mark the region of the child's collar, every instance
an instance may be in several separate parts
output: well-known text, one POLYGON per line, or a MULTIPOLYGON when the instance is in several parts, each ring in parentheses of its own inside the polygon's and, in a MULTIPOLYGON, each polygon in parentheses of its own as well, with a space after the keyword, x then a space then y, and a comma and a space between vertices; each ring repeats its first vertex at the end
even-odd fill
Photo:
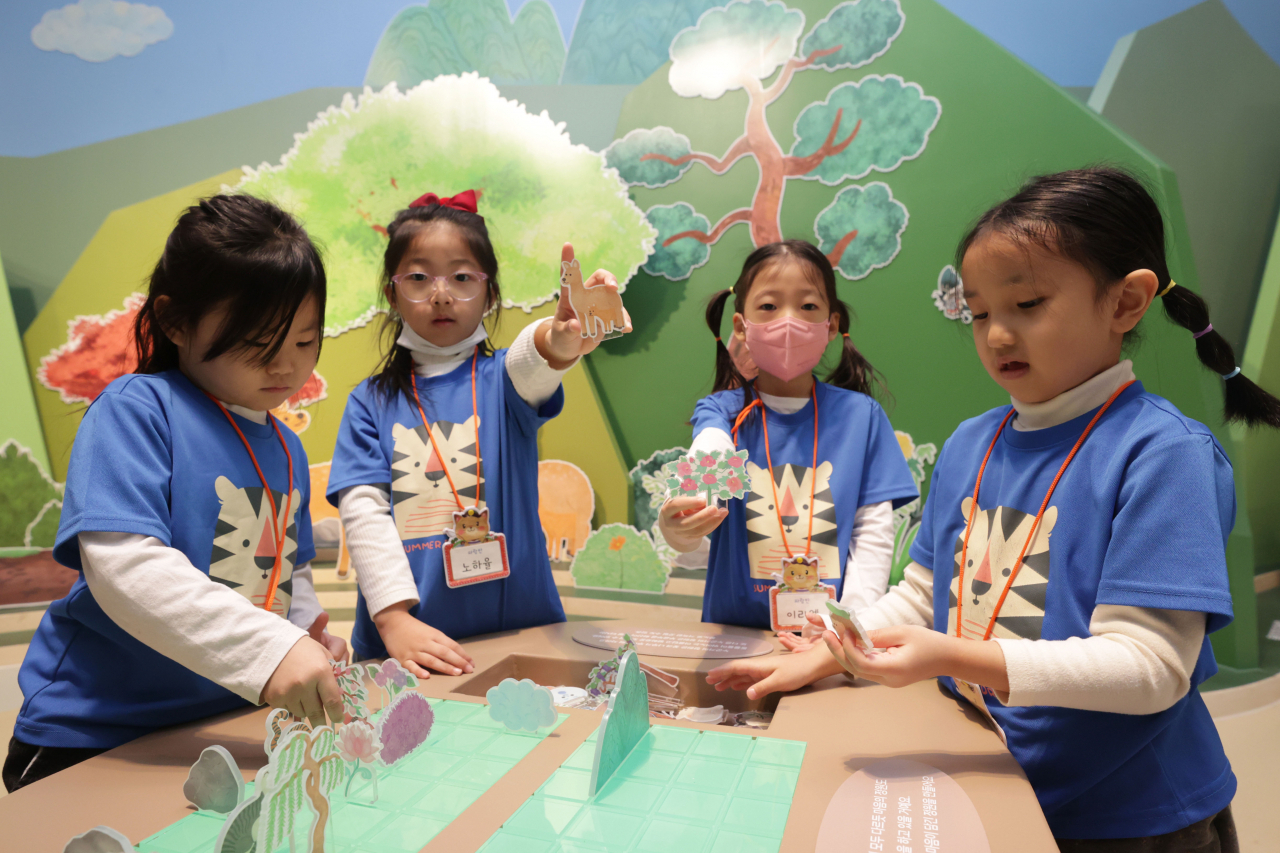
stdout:
POLYGON ((267 411, 255 410, 245 407, 222 402, 226 409, 246 419, 258 424, 263 425, 267 424, 267 411))
POLYGON ((1016 431, 1031 431, 1049 428, 1071 420, 1101 406, 1119 386, 1135 378, 1131 360, 1125 359, 1105 371, 1049 400, 1039 403, 1025 403, 1010 397, 1012 405, 1018 414, 1011 424, 1016 431))

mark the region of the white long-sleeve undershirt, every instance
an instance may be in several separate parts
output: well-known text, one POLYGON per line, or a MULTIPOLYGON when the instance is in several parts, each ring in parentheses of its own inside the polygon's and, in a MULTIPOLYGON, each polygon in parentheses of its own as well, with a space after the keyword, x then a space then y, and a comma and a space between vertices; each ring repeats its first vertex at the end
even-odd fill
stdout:
MULTIPOLYGON (((339 513, 359 585, 371 615, 376 615, 390 605, 406 601, 417 604, 419 597, 407 556, 404 552, 392 513, 389 495, 385 487, 374 485, 360 485, 343 489, 339 496, 339 513)), ((520 332, 506 353, 506 370, 518 395, 530 406, 538 408, 552 397, 569 369, 556 370, 537 352, 534 336, 545 321, 538 321, 527 326, 520 332)), ((415 373, 424 376, 438 376, 450 372, 471 356, 467 353, 443 358, 426 356, 414 351, 415 373)))
MULTIPOLYGON (((891 573, 894 537, 894 522, 892 501, 885 501, 856 507, 845 567, 841 603, 858 612, 872 605, 885 594, 891 573)), ((722 429, 711 427, 700 431, 691 444, 690 453, 733 452, 736 448, 730 435, 722 429)), ((809 403, 810 397, 782 397, 760 393, 759 398, 770 410, 782 414, 792 414, 809 403)))
MULTIPOLYGON (((1206 613, 1116 605, 1098 605, 1090 617, 1090 636, 1063 640, 997 639, 1005 659, 1010 690, 999 697, 1006 706, 1045 705, 1126 714, 1150 714, 1166 710, 1187 694, 1206 631, 1206 613)), ((1013 427, 1023 431, 1047 428, 1070 420, 1100 406, 1121 384, 1133 378, 1131 363, 1126 360, 1052 400, 1030 405, 1013 401, 1018 414, 1013 427)), ((906 569, 903 581, 859 617, 868 631, 900 624, 933 628, 933 572, 913 561, 906 569)))
MULTIPOLYGON (((159 539, 139 534, 92 530, 77 536, 86 583, 103 612, 131 636, 155 650, 257 705, 264 686, 283 658, 323 611, 315 592, 310 563, 294 568, 290 612, 287 620, 253 605, 250 601, 196 568, 183 552, 163 544, 159 539)), ((224 403, 229 410, 258 424, 267 423, 266 412, 224 403)))

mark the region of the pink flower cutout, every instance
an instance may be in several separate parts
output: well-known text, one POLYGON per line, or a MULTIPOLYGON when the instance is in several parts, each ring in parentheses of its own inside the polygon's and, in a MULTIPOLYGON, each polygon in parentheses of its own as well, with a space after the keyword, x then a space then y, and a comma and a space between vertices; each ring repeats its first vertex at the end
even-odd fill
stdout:
POLYGON ((744 462, 742 458, 735 455, 731 455, 726 459, 726 463, 733 468, 739 468, 743 466, 744 462))
POLYGON ((687 492, 694 492, 698 490, 697 482, 691 477, 685 479, 681 484, 681 490, 687 492))
POLYGON ((408 680, 408 674, 394 658, 390 658, 382 664, 380 671, 374 677, 375 683, 381 688, 386 689, 389 683, 394 684, 399 687, 406 687, 408 680))
POLYGON ((706 468, 714 467, 716 463, 715 459, 709 454, 701 457, 699 461, 699 466, 706 468))
POLYGON ((714 473, 706 473, 701 478, 703 483, 709 485, 713 485, 717 483, 718 479, 714 473))
POLYGON ((361 720, 344 725, 339 729, 336 740, 338 751, 342 760, 348 762, 357 761, 371 764, 378 758, 381 748, 376 732, 370 724, 361 720))
POLYGON ((681 477, 687 477, 691 475, 693 469, 691 463, 686 459, 681 459, 677 465, 677 474, 681 477))
POLYGON ((743 484, 741 480, 735 476, 731 476, 726 483, 726 487, 732 494, 742 490, 743 484))

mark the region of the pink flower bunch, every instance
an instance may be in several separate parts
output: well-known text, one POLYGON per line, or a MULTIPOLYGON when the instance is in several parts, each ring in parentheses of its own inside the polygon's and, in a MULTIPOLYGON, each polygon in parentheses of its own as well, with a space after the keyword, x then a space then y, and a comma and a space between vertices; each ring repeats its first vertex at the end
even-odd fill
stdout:
POLYGON ((346 762, 357 762, 372 763, 378 758, 381 748, 377 734, 372 725, 361 719, 341 727, 337 733, 336 743, 341 759, 346 762))

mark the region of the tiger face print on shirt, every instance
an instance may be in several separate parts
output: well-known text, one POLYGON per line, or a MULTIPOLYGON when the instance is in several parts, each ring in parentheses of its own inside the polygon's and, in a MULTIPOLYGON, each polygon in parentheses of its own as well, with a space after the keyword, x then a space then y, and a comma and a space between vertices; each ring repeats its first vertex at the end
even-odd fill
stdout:
MULTIPOLYGON (((1031 529, 1035 516, 1013 508, 999 506, 985 510, 979 506, 974 516, 965 562, 964 589, 960 589, 960 565, 964 548, 964 529, 957 538, 949 597, 948 634, 955 637, 958 601, 963 597, 961 636, 982 640, 1000 596, 1009 585, 1013 567, 1031 529)), ((1000 611, 991 636, 1004 639, 1041 639, 1050 569, 1050 535, 1057 521, 1057 507, 1048 507, 1000 611)), ((965 497, 960 504, 963 518, 967 520, 973 507, 973 497, 965 497)))
POLYGON ((432 424, 432 431, 444 459, 438 458, 423 425, 407 427, 398 423, 393 426, 394 450, 392 458, 391 493, 397 531, 402 541, 433 537, 454 526, 453 513, 459 509, 449 482, 450 475, 464 507, 483 507, 483 470, 479 470, 476 455, 476 419, 473 415, 460 425, 440 420, 432 424))
MULTIPOLYGON (((218 476, 213 486, 221 504, 211 551, 209 575, 211 579, 230 587, 260 608, 264 605, 276 554, 275 535, 272 531, 271 506, 261 486, 236 487, 226 476, 218 476)), ((288 507, 290 511, 278 583, 271 610, 281 616, 287 616, 292 596, 292 576, 297 553, 297 521, 301 503, 300 490, 293 489, 291 507, 284 494, 272 490, 277 516, 274 520, 277 531, 288 507)))
POLYGON ((787 544, 795 556, 805 554, 811 514, 813 519, 810 555, 818 558, 820 578, 840 578, 837 522, 833 497, 829 483, 832 467, 830 462, 822 462, 816 470, 817 484, 813 484, 814 470, 805 466, 788 464, 774 466, 773 472, 780 512, 775 510, 774 492, 769 483, 769 471, 748 461, 747 468, 752 483, 745 509, 750 572, 753 579, 771 580, 788 556, 787 544), (814 490, 814 509, 809 506, 811 488, 814 490))

